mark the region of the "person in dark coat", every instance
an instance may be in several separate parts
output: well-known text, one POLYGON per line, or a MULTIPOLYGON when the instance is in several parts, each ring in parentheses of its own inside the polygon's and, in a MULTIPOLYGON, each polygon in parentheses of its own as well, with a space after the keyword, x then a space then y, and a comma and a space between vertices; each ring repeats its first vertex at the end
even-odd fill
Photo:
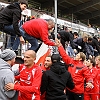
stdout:
POLYGON ((93 47, 94 51, 94 56, 98 56, 100 53, 100 48, 98 40, 94 38, 89 37, 88 39, 88 43, 93 47))
MULTIPOLYGON (((19 0, 19 1, 9 5, 4 8, 0 13, 0 31, 2 31, 10 35, 14 36, 18 35, 16 36, 20 37, 20 42, 23 43, 24 43, 24 40, 19 30, 19 28, 18 24, 21 19, 21 12, 26 9, 28 4, 26 0, 19 0)), ((15 37, 14 38, 15 40, 15 37)))
POLYGON ((43 73, 41 85, 41 95, 45 93, 43 92, 46 92, 46 100, 66 100, 66 93, 64 92, 66 89, 67 86, 68 88, 73 89, 74 87, 74 85, 71 75, 66 69, 63 63, 60 62, 60 55, 58 54, 53 54, 51 58, 52 62, 52 64, 50 68, 50 70, 48 70, 43 73))
POLYGON ((81 37, 83 38, 77 38, 72 41, 74 41, 74 45, 75 45, 78 52, 82 52, 86 54, 87 58, 91 57, 92 55, 92 53, 87 42, 88 42, 88 37, 86 36, 81 37))
POLYGON ((62 31, 58 31, 58 35, 57 35, 59 39, 60 37, 61 41, 61 42, 65 50, 65 42, 70 42, 71 47, 74 49, 75 49, 75 46, 73 40, 74 39, 72 33, 68 32, 64 31, 66 30, 60 30, 62 31))

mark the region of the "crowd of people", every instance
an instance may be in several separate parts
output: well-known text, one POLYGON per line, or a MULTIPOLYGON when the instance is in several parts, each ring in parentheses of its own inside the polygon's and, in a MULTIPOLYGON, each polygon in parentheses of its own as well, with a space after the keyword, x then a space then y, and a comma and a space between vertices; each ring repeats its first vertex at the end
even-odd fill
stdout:
POLYGON ((65 27, 62 29, 58 29, 57 33, 57 37, 55 40, 54 28, 55 24, 53 20, 49 19, 33 18, 24 22, 23 24, 19 25, 21 21, 21 12, 27 8, 28 4, 29 3, 25 0, 20 0, 17 2, 9 5, 0 11, 0 31, 2 31, 6 33, 12 35, 8 44, 10 44, 10 40, 12 43, 9 50, 9 46, 4 50, 1 52, 0 57, 0 64, 1 62, 0 69, 0 100, 67 100, 65 99, 72 100, 100 100, 100 37, 92 37, 87 35, 81 36, 76 32, 73 33, 71 28, 65 27), (49 48, 49 46, 56 47, 58 51, 59 52, 51 52, 45 57, 43 65, 37 65, 35 62, 36 58, 36 54, 40 46, 39 45, 38 41, 44 42, 49 48), (28 42, 32 45, 29 49, 24 52, 24 56, 23 61, 22 63, 16 61, 16 56, 17 56, 14 50, 17 50, 20 43, 24 44, 26 40, 28 42), (18 72, 12 71, 12 67, 15 63, 15 62, 19 64, 18 72))

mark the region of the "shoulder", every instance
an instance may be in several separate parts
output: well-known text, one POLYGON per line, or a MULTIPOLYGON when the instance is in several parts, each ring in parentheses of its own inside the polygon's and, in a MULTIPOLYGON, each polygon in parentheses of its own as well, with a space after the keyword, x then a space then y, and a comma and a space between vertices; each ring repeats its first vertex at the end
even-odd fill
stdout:
POLYGON ((41 67, 35 64, 33 67, 32 71, 41 72, 42 72, 42 71, 41 67))

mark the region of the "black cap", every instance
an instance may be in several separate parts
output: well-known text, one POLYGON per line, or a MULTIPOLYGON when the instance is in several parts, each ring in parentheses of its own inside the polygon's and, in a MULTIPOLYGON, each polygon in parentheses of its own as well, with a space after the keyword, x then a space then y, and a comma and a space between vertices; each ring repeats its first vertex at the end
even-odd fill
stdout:
POLYGON ((51 60, 53 63, 60 62, 61 58, 59 54, 54 54, 51 56, 51 60))

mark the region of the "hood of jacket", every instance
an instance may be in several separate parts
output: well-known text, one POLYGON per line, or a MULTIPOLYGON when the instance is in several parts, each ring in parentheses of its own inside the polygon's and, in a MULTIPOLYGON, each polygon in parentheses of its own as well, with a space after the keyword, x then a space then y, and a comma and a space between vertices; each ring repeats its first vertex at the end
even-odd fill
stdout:
POLYGON ((50 70, 59 75, 60 75, 66 72, 66 69, 64 63, 58 62, 55 63, 54 62, 50 68, 50 70))
POLYGON ((0 58, 0 70, 5 69, 11 69, 11 67, 7 62, 0 58))

